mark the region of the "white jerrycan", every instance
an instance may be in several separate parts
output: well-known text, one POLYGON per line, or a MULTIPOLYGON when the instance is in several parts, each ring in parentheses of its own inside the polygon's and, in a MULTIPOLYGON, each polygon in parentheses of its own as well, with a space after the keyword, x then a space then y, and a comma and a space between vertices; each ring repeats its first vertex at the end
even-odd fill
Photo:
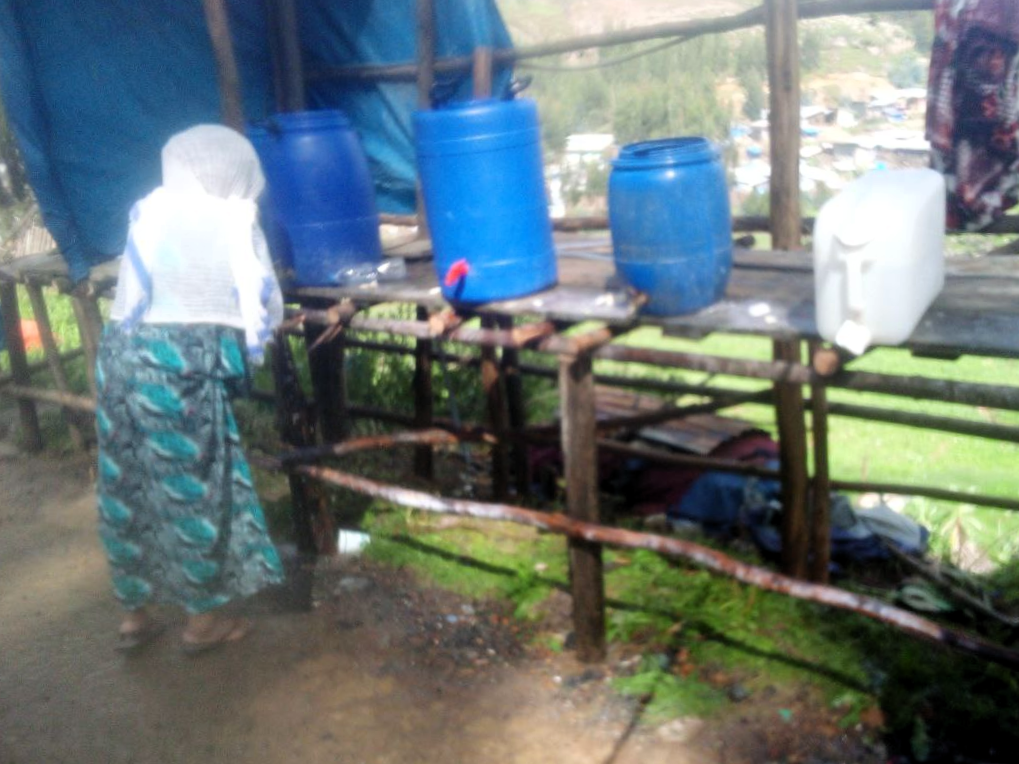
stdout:
POLYGON ((825 204, 816 218, 813 237, 816 323, 821 337, 859 355, 873 344, 896 345, 909 338, 925 312, 944 285, 945 185, 942 175, 929 169, 877 170, 849 183, 842 192, 825 204))

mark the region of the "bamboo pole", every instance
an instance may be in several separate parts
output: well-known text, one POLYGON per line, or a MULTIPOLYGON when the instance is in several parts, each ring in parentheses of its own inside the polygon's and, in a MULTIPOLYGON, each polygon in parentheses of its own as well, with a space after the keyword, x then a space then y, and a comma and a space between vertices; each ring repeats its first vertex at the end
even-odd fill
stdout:
POLYGON ((203 0, 207 26, 217 65, 223 123, 239 132, 244 132, 244 119, 239 72, 234 54, 233 43, 230 32, 228 12, 225 0, 203 0))

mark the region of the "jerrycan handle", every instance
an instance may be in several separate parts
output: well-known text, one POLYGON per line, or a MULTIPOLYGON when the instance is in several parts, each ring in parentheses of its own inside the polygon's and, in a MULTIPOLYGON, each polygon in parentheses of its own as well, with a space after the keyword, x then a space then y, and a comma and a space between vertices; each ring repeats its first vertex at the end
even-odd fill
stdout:
POLYGON ((839 259, 846 265, 846 278, 847 306, 851 314, 858 316, 863 313, 865 306, 864 274, 865 268, 873 263, 876 258, 862 251, 840 252, 839 259))

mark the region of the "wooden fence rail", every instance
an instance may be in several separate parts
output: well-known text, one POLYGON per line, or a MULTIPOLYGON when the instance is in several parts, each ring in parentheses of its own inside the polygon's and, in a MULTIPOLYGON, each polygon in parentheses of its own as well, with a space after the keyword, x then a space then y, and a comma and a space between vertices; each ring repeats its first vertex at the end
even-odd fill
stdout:
MULTIPOLYGON (((971 653, 1013 669, 1019 669, 1019 653, 957 630, 950 629, 877 599, 829 586, 809 583, 736 560, 720 552, 685 540, 610 527, 558 513, 547 513, 509 505, 447 498, 383 483, 327 467, 302 464, 311 454, 298 453, 284 456, 268 466, 289 470, 305 477, 388 501, 401 506, 434 513, 467 516, 479 519, 514 522, 561 535, 580 543, 649 550, 668 557, 686 560, 711 571, 759 588, 861 614, 918 637, 971 653)), ((426 431, 395 436, 371 437, 349 441, 333 449, 333 456, 343 456, 365 450, 426 443, 432 445, 456 445, 461 439, 443 431, 426 431)))

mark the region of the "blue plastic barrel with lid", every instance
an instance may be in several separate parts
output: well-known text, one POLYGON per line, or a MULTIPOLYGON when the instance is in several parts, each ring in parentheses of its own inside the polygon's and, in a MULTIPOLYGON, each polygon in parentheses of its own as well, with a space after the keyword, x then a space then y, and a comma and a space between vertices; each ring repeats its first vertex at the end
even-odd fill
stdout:
POLYGON ((339 110, 281 113, 249 129, 249 136, 261 160, 267 183, 262 205, 264 226, 274 257, 283 268, 292 269, 294 283, 299 286, 326 286, 342 283, 344 271, 354 266, 379 264, 382 257, 374 189, 366 158, 357 135, 346 116, 339 110))
POLYGON ((732 264, 731 216, 726 178, 717 148, 706 139, 693 137, 652 140, 624 146, 614 163, 609 182, 609 216, 616 269, 627 283, 650 297, 644 312, 653 315, 677 315, 697 311, 717 301, 725 291, 732 264))
POLYGON ((477 100, 431 111, 416 111, 414 118, 416 152, 427 219, 432 237, 435 266, 444 297, 455 304, 473 304, 516 298, 551 287, 557 282, 557 272, 544 181, 537 107, 532 100, 477 100))

